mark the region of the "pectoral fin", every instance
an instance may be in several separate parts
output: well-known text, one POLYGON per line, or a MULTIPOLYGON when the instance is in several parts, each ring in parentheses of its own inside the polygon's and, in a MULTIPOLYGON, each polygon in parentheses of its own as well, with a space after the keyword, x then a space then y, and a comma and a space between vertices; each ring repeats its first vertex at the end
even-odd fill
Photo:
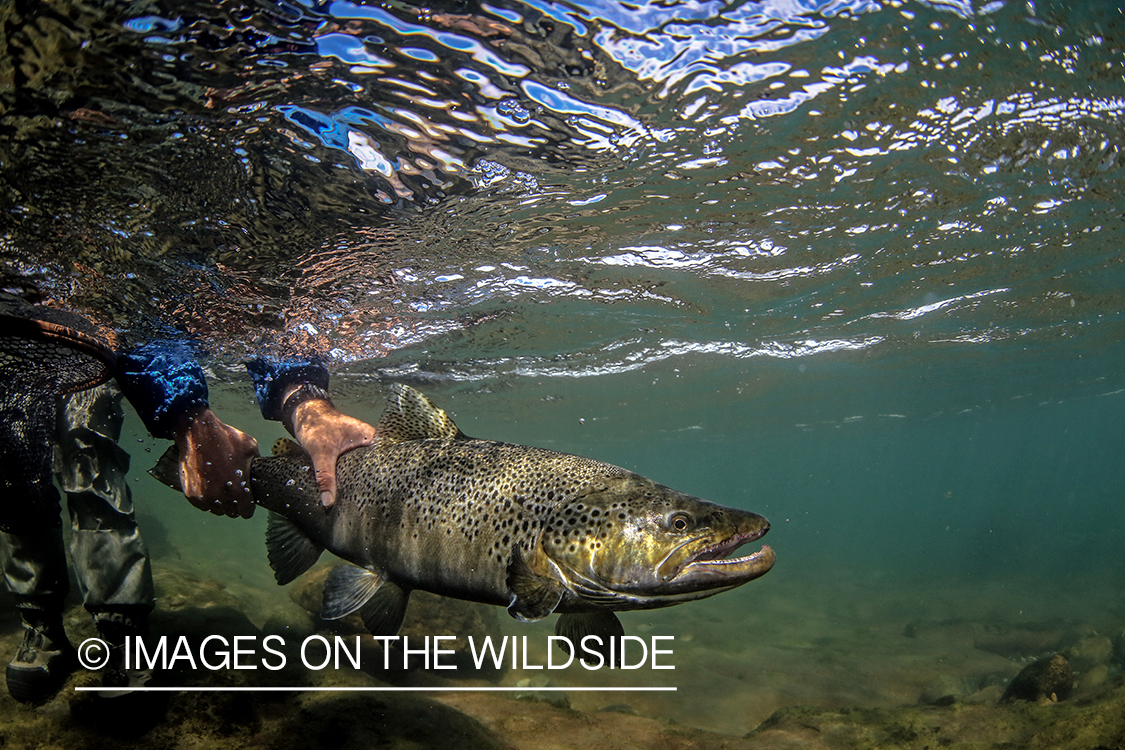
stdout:
POLYGON ((507 610, 511 616, 521 621, 532 622, 540 620, 552 613, 561 600, 564 592, 563 587, 557 582, 534 572, 525 559, 519 547, 515 547, 507 569, 507 583, 510 599, 507 610))
POLYGON ((620 666, 621 660, 620 648, 616 654, 615 664, 610 665, 610 640, 624 635, 624 629, 618 617, 611 610, 593 613, 568 613, 560 615, 556 625, 556 635, 566 637, 569 641, 557 642, 564 652, 571 653, 566 647, 568 643, 573 647, 582 645, 582 639, 592 635, 598 637, 598 642, 592 639, 583 645, 584 649, 601 654, 606 664, 615 667, 620 666))
POLYGON ((340 565, 331 570, 326 579, 323 594, 323 608, 320 617, 325 620, 333 620, 342 618, 360 609, 376 594, 384 583, 384 579, 376 573, 354 565, 340 565))
POLYGON ((310 568, 317 560, 324 549, 311 540, 292 522, 277 513, 269 512, 266 539, 268 560, 279 585, 284 585, 294 580, 310 568))
POLYGON ((367 630, 374 636, 393 636, 398 633, 405 617, 409 596, 409 592, 392 582, 386 582, 358 610, 367 630))

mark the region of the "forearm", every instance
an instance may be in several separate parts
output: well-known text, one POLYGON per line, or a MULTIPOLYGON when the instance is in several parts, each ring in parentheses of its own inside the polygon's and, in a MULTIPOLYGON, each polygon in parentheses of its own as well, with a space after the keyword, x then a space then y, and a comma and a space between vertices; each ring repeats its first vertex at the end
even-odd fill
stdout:
POLYGON ((246 367, 254 379, 255 389, 262 415, 265 419, 282 422, 293 435, 292 414, 301 401, 313 399, 322 399, 330 402, 328 395, 329 375, 327 369, 318 357, 301 360, 276 360, 258 359, 247 363, 246 367))
POLYGON ((189 346, 181 341, 157 341, 142 345, 119 356, 117 378, 125 395, 153 436, 174 440, 177 427, 188 412, 209 406, 208 390, 204 374, 189 346))

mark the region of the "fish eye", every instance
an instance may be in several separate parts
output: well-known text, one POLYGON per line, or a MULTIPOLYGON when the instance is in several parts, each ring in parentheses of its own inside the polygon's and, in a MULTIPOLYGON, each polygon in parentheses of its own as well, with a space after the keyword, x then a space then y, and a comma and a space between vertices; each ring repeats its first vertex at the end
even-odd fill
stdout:
POLYGON ((670 529, 679 532, 684 532, 689 530, 694 527, 694 519, 688 514, 683 512, 679 512, 671 515, 668 520, 668 525, 670 529))

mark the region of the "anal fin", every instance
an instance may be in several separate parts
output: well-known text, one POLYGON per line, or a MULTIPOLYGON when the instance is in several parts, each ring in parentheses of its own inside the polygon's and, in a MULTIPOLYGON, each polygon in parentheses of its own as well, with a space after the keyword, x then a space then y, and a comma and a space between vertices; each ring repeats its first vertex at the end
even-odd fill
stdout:
POLYGON ((384 583, 358 610, 366 628, 373 636, 397 636, 405 617, 410 592, 389 581, 384 583))
POLYGON ((558 582, 535 573, 527 563, 519 547, 514 547, 507 571, 507 584, 510 600, 507 610, 512 617, 524 622, 534 622, 542 619, 552 613, 561 600, 565 590, 558 582))
POLYGON ((310 540, 291 520, 271 511, 268 517, 266 539, 268 560, 279 586, 288 584, 309 569, 317 561, 324 548, 310 540))
POLYGON ((610 640, 624 635, 624 628, 617 616, 611 610, 591 613, 568 613, 560 615, 555 628, 556 635, 564 637, 568 641, 556 642, 567 653, 574 653, 566 648, 568 644, 573 648, 581 645, 584 650, 600 653, 606 666, 617 667, 621 664, 620 648, 616 650, 614 663, 610 664, 611 647, 610 640), (582 639, 590 635, 595 636, 600 640, 590 640, 582 645, 582 639))
POLYGON ((347 616, 360 609, 377 593, 384 583, 384 579, 379 575, 364 568, 349 564, 337 566, 330 571, 325 582, 323 594, 323 608, 320 617, 325 620, 336 620, 347 616))

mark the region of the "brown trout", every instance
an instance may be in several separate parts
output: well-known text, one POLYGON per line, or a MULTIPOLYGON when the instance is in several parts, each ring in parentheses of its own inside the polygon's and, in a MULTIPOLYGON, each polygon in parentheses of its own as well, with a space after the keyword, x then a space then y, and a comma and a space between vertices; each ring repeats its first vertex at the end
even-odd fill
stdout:
MULTIPOLYGON (((774 565, 775 553, 767 546, 746 557, 727 558, 738 547, 763 537, 770 523, 758 514, 717 505, 665 487, 617 466, 555 451, 467 437, 423 393, 396 383, 377 428, 375 444, 344 453, 337 463, 337 500, 331 508, 321 506, 310 459, 294 442, 279 440, 273 457, 254 459, 250 473, 254 502, 270 511, 267 535, 268 557, 279 585, 289 583, 313 565, 325 548, 353 565, 335 568, 326 581, 322 618, 334 619, 358 612, 373 635, 395 635, 402 624, 410 591, 417 589, 457 598, 503 606, 518 620, 535 621, 559 612, 556 632, 575 640, 587 635, 616 636, 624 632, 613 611, 657 608, 712 596, 762 576, 774 565)), ((177 477, 159 467, 152 472, 160 479, 177 477)))

